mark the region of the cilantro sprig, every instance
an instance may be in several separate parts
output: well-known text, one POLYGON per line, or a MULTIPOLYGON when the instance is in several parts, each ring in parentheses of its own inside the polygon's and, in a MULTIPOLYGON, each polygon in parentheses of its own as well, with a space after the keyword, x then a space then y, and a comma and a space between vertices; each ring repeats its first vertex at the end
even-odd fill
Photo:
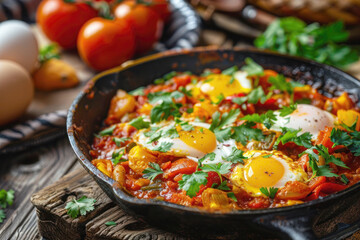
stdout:
POLYGON ((350 130, 350 132, 349 132, 340 129, 333 128, 330 135, 330 140, 334 143, 333 147, 337 146, 342 145, 346 147, 356 156, 360 156, 360 132, 356 131, 354 131, 355 129, 356 123, 355 121, 355 125, 348 127, 347 128, 348 131, 350 130))
MULTIPOLYGON (((227 173, 230 171, 232 163, 228 162, 226 163, 208 164, 204 164, 200 163, 199 165, 201 166, 198 171, 195 172, 191 174, 185 174, 182 176, 182 180, 179 181, 179 188, 185 190, 187 195, 191 197, 194 197, 199 192, 201 184, 202 185, 206 185, 208 181, 207 179, 208 175, 208 172, 216 172, 219 176, 221 183, 219 186, 223 190, 230 190, 226 185, 223 180, 222 175, 227 173)), ((215 156, 213 155, 208 155, 201 161, 203 161, 208 158, 212 158, 215 156)))
POLYGON ((242 164, 244 163, 243 159, 244 160, 248 158, 243 155, 244 151, 241 150, 236 148, 237 147, 233 147, 232 150, 232 151, 229 156, 226 156, 226 160, 223 156, 223 159, 232 163, 242 163, 242 164))
POLYGON ((340 176, 334 173, 333 174, 333 169, 330 168, 329 163, 332 163, 338 166, 345 168, 348 168, 342 160, 328 153, 328 148, 321 144, 312 147, 308 149, 299 155, 301 156, 305 154, 308 154, 309 158, 309 164, 312 169, 313 173, 312 177, 308 180, 310 180, 317 176, 334 177, 338 177, 340 176), (324 160, 326 165, 324 165, 319 166, 318 164, 321 156, 324 160))
POLYGON ((313 146, 311 141, 312 135, 308 132, 306 132, 300 135, 298 135, 301 131, 301 129, 296 130, 291 128, 283 127, 282 130, 282 135, 278 137, 274 145, 275 150, 276 149, 279 143, 285 144, 289 142, 293 142, 297 145, 299 146, 303 146, 307 148, 311 148, 313 146))
POLYGON ((235 122, 240 113, 239 109, 234 109, 221 115, 220 112, 215 112, 212 116, 212 123, 209 129, 214 132, 216 137, 219 142, 222 142, 229 139, 231 136, 231 128, 228 126, 235 122))
POLYGON ((190 197, 195 197, 198 192, 199 192, 201 184, 202 185, 206 185, 208 181, 207 179, 208 175, 206 172, 201 171, 197 171, 192 174, 189 175, 185 174, 182 176, 182 180, 179 181, 179 188, 185 190, 187 195, 190 197))
POLYGON ((278 190, 278 188, 272 187, 269 188, 263 187, 260 188, 261 193, 262 193, 268 197, 273 199, 273 197, 274 199, 278 190))
POLYGON ((141 129, 148 128, 150 127, 150 123, 148 121, 144 121, 144 117, 142 116, 139 117, 134 119, 129 122, 129 126, 130 125, 134 127, 139 130, 141 129))
POLYGON ((5 211, 3 209, 7 208, 7 207, 12 205, 14 200, 14 190, 11 190, 11 189, 7 191, 3 189, 1 190, 0 191, 0 222, 1 224, 6 217, 5 211))
POLYGON ((245 59, 245 65, 240 69, 248 73, 248 76, 263 76, 264 74, 264 69, 252 59, 248 57, 248 58, 245 59))
POLYGON ((198 168, 202 167, 202 163, 206 160, 213 161, 215 159, 216 155, 214 152, 210 152, 212 153, 209 153, 204 156, 198 160, 198 168))
POLYGON ((116 166, 118 163, 127 161, 127 160, 122 158, 124 154, 125 148, 120 148, 122 149, 116 150, 112 153, 112 157, 111 160, 114 166, 116 166))
POLYGON ((5 208, 12 205, 14 200, 14 190, 11 190, 11 189, 7 191, 3 189, 1 190, 0 191, 0 208, 5 208))
POLYGON ((4 222, 3 221, 6 217, 6 216, 5 212, 1 209, 0 210, 0 223, 4 222))
POLYGON ((266 128, 270 129, 272 125, 274 125, 276 120, 277 120, 275 113, 271 110, 270 110, 265 113, 260 115, 256 113, 249 115, 244 116, 246 117, 241 118, 241 120, 245 120, 249 122, 258 123, 263 123, 266 128))
POLYGON ((112 139, 114 143, 115 143, 117 147, 120 147, 124 142, 125 144, 125 142, 130 140, 131 139, 127 137, 117 138, 119 137, 115 137, 112 139))
POLYGON ((149 162, 150 167, 145 169, 143 172, 144 175, 142 176, 145 178, 147 178, 153 181, 159 175, 164 173, 160 167, 157 163, 149 162))
POLYGON ((246 145, 249 140, 253 139, 257 141, 260 141, 264 139, 265 139, 265 135, 263 133, 261 129, 253 128, 256 124, 257 123, 251 122, 246 122, 241 125, 233 128, 234 130, 234 132, 232 136, 236 141, 241 143, 242 145, 246 145))
POLYGON ((287 92, 290 96, 290 101, 293 102, 294 96, 294 88, 296 87, 300 87, 305 86, 302 84, 297 82, 291 81, 293 80, 287 81, 287 80, 284 75, 280 74, 277 74, 279 75, 269 77, 268 82, 272 84, 272 85, 270 88, 270 90, 279 90, 282 92, 287 92))
POLYGON ((266 102, 266 100, 272 95, 266 95, 262 87, 260 86, 259 86, 255 88, 246 96, 240 97, 236 97, 232 99, 232 102, 237 103, 235 104, 241 105, 245 103, 246 102, 254 104, 256 104, 260 101, 262 104, 266 102))
POLYGON ((287 116, 293 113, 297 108, 297 104, 296 103, 294 104, 290 104, 289 106, 285 106, 280 109, 279 110, 280 116, 283 117, 287 116))
POLYGON ((179 117, 181 116, 179 109, 183 105, 179 103, 175 103, 174 100, 178 99, 184 96, 183 92, 175 91, 170 93, 168 92, 159 92, 153 93, 148 95, 149 102, 152 104, 158 104, 153 108, 152 109, 150 115, 151 122, 154 123, 162 121, 168 119, 170 116, 179 117))
POLYGON ((213 171, 217 173, 222 183, 222 175, 228 173, 230 171, 232 163, 226 162, 226 163, 208 164, 204 164, 201 168, 202 171, 204 172, 208 172, 213 171))
POLYGON ((171 148, 173 145, 173 143, 171 142, 160 142, 162 143, 158 144, 153 148, 151 149, 154 151, 164 152, 168 152, 171 148))
POLYGON ((358 52, 349 46, 337 44, 341 42, 344 42, 348 39, 349 33, 344 30, 343 22, 336 22, 326 26, 320 26, 317 22, 306 26, 306 23, 299 19, 292 17, 288 17, 284 18, 280 18, 272 22, 265 32, 256 39, 254 43, 257 48, 268 49, 280 52, 312 59, 319 62, 341 67, 345 67, 349 64, 357 61, 359 58, 358 52))
POLYGON ((116 128, 116 124, 114 125, 113 125, 105 129, 100 132, 99 133, 100 136, 110 136, 112 135, 115 128, 116 128))
POLYGON ((74 199, 66 204, 65 209, 69 210, 67 212, 67 214, 72 218, 76 219, 79 215, 84 216, 89 212, 93 211, 94 209, 94 205, 96 201, 95 199, 91 198, 87 198, 86 196, 82 196, 79 200, 74 199))

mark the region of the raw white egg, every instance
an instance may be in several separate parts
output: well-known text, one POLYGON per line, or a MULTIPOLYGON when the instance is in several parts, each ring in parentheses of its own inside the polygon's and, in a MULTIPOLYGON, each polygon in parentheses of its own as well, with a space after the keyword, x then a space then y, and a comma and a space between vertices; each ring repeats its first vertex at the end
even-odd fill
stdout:
POLYGON ((0 125, 6 124, 14 120, 19 117, 23 114, 30 103, 32 99, 34 94, 34 90, 33 83, 29 74, 23 67, 16 63, 6 60, 0 60, 0 121, 0 125))
POLYGON ((244 156, 247 157, 244 164, 239 164, 235 167, 230 176, 230 181, 236 186, 241 188, 254 196, 261 196, 262 194, 260 188, 264 187, 268 188, 271 187, 282 188, 289 181, 298 181, 303 182, 307 179, 307 175, 301 167, 289 157, 278 151, 265 151, 253 150, 245 153, 244 156))
POLYGON ((34 68, 37 61, 38 53, 38 44, 34 34, 31 29, 29 25, 21 21, 15 20, 8 20, 0 23, 0 59, 10 60, 15 62, 19 64, 29 72, 31 73, 34 68))
POLYGON ((284 117, 280 117, 278 112, 274 112, 277 116, 277 120, 272 127, 272 129, 277 131, 281 131, 281 127, 284 127, 296 129, 303 129, 298 133, 301 134, 307 132, 311 133, 313 140, 317 138, 319 131, 323 130, 327 127, 333 127, 335 122, 336 118, 335 116, 328 112, 311 105, 303 104, 298 104, 297 108, 294 112, 289 115, 284 117))

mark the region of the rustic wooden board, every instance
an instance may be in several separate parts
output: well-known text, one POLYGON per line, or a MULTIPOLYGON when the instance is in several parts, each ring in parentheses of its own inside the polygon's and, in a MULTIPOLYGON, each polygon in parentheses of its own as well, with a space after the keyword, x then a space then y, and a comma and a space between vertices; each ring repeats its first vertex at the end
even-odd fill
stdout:
MULTIPOLYGON (((0 225, 0 239, 10 239, 15 236, 24 235, 18 231, 23 227, 25 218, 33 211, 33 207, 29 202, 30 196, 35 192, 59 179, 71 169, 76 164, 76 158, 66 138, 37 149, 35 151, 22 154, 15 154, 7 156, 2 156, 0 160, 0 189, 11 189, 15 190, 15 200, 13 205, 6 210, 7 219, 0 225)), ((23 237, 23 239, 32 239, 23 237)))
POLYGON ((39 220, 38 224, 40 233, 45 238, 51 240, 61 240, 66 239, 73 240, 84 239, 89 240, 102 239, 106 240, 131 239, 184 239, 182 237, 153 228, 146 224, 137 220, 127 214, 110 200, 91 177, 82 169, 77 169, 53 184, 43 189, 36 193, 31 197, 31 201, 36 208, 37 215, 39 220), (66 203, 75 197, 78 198, 84 196, 96 199, 95 210, 87 214, 76 219, 71 218, 67 215, 65 207, 66 203), (112 220, 118 224, 115 226, 106 226, 105 223, 112 220))

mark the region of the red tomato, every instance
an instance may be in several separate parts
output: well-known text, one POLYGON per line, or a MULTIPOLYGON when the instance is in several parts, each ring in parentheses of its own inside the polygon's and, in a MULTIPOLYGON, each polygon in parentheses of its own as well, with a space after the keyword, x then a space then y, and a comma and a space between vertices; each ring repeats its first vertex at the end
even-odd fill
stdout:
POLYGON ((133 56, 135 49, 135 39, 134 34, 130 26, 126 22, 109 20, 98 17, 90 20, 81 28, 78 38, 78 50, 81 57, 89 66, 99 71, 105 70, 119 65, 128 60, 133 56))
POLYGON ((115 18, 129 23, 133 27, 136 39, 136 53, 144 53, 152 49, 154 44, 161 36, 162 31, 163 27, 163 22, 159 16, 155 11, 144 5, 133 3, 135 2, 124 2, 115 7, 114 12, 115 18))
POLYGON ((72 49, 76 47, 76 42, 78 34, 81 28, 88 20, 97 16, 97 11, 89 6, 88 4, 82 3, 68 3, 63 0, 43 0, 40 4, 37 10, 37 22, 40 26, 42 30, 49 39, 57 43, 62 47, 66 49, 72 49))
POLYGON ((161 18, 164 22, 167 22, 169 20, 171 13, 169 7, 168 1, 166 0, 149 0, 150 6, 151 9, 158 13, 161 18))
POLYGON ((196 169, 198 165, 195 161, 185 158, 181 158, 173 162, 170 168, 166 170, 164 174, 164 178, 172 178, 179 174, 190 174, 196 171, 196 169))

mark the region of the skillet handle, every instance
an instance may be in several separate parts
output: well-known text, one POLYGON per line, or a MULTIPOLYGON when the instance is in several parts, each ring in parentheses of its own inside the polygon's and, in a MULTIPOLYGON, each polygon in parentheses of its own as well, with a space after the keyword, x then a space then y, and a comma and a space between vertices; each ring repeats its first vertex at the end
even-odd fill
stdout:
POLYGON ((360 230, 360 219, 358 219, 358 220, 350 224, 341 223, 337 224, 337 230, 330 234, 325 236, 322 240, 329 240, 338 239, 342 239, 351 235, 360 230))
POLYGON ((301 240, 316 239, 327 240, 342 239, 351 235, 360 230, 360 218, 351 224, 339 223, 336 225, 337 229, 329 234, 325 236, 320 238, 316 236, 312 228, 312 220, 314 217, 314 213, 310 213, 308 214, 304 214, 300 216, 288 218, 284 216, 280 216, 276 217, 272 216, 267 219, 262 217, 257 219, 258 224, 262 225, 262 228, 267 228, 271 231, 279 231, 273 235, 277 235, 281 239, 301 240))
POLYGON ((258 224, 262 226, 260 227, 269 229, 269 231, 275 233, 272 235, 277 235, 281 239, 301 240, 314 239, 318 239, 314 232, 312 228, 312 219, 313 213, 305 214, 300 215, 296 216, 288 216, 290 215, 285 216, 279 215, 277 216, 271 215, 267 217, 259 217, 256 221, 257 225, 258 224))

